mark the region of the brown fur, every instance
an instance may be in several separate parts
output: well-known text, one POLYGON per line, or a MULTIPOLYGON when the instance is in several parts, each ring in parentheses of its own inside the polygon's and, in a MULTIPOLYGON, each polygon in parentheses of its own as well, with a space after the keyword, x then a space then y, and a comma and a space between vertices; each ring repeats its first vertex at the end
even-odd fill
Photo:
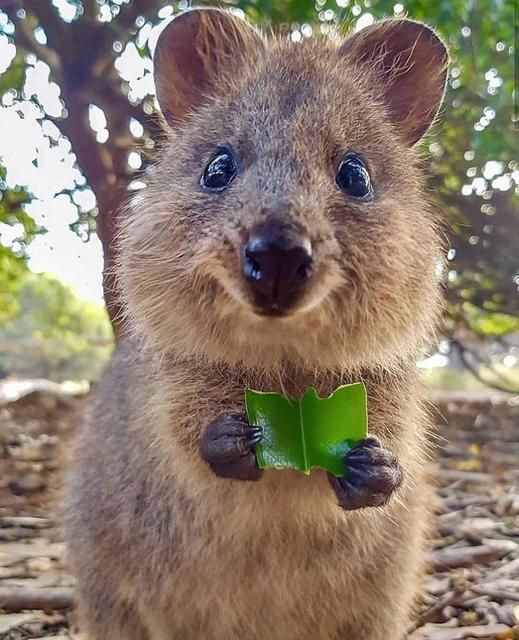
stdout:
MULTIPOLYGON (((416 593, 433 494, 427 481, 428 427, 413 361, 432 333, 440 304, 434 271, 440 252, 433 216, 424 203, 419 157, 405 139, 423 128, 424 109, 412 110, 399 122, 400 105, 387 102, 379 86, 399 85, 395 68, 369 65, 361 54, 362 39, 342 48, 324 38, 292 45, 285 41, 232 34, 244 51, 239 64, 201 95, 169 100, 167 77, 159 75, 162 110, 178 109, 169 120, 174 124, 145 190, 132 201, 122 233, 119 278, 132 335, 121 342, 81 437, 68 500, 68 534, 71 563, 78 577, 81 613, 94 640, 234 640, 339 640, 400 640, 405 632, 416 593), (217 478, 199 456, 199 436, 211 420, 223 413, 242 412, 245 386, 300 395, 310 383, 326 394, 342 383, 363 379, 368 387, 370 430, 396 455, 404 471, 405 482, 387 507, 341 512, 323 471, 315 471, 308 477, 291 471, 269 471, 256 484, 217 478), (294 313, 285 318, 257 317, 240 272, 239 249, 251 226, 274 216, 305 233, 313 243, 315 274, 311 286, 294 313), (353 202, 334 186, 336 165, 349 148, 366 158, 377 195, 372 203, 353 202), (241 174, 224 194, 205 193, 197 182, 216 145, 230 142, 240 157, 241 174)), ((223 34, 208 18, 198 37, 216 47, 223 34)), ((233 30, 249 29, 233 18, 233 30)))

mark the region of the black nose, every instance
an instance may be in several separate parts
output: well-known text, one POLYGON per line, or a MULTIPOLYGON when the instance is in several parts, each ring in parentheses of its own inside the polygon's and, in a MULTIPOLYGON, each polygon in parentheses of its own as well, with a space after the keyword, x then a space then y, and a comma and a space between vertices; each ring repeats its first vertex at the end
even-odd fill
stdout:
POLYGON ((279 224, 268 223, 258 227, 251 233, 248 241, 243 250, 242 261, 243 272, 253 292, 256 304, 264 310, 273 314, 282 312, 291 307, 303 291, 312 274, 312 258, 310 241, 302 235, 279 224))

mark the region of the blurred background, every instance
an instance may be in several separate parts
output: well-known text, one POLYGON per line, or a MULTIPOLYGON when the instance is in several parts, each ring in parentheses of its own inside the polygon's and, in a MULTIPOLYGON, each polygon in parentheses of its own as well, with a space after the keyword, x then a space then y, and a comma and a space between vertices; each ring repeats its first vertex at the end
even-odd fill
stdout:
MULTIPOLYGON (((113 295, 103 302, 103 259, 111 264, 110 239, 118 209, 132 191, 142 189, 160 132, 155 106, 151 56, 161 28, 190 3, 161 0, 0 0, 0 640, 27 638, 85 640, 75 622, 73 580, 67 571, 58 510, 63 473, 83 411, 90 405, 89 387, 97 380, 113 349, 114 333, 109 317, 118 314, 113 295)), ((249 0, 219 3, 263 27, 270 28, 297 43, 316 34, 326 38, 344 30, 357 30, 384 16, 407 16, 433 25, 449 45, 452 61, 446 99, 439 122, 422 144, 430 175, 428 193, 442 217, 446 263, 439 274, 447 301, 439 342, 418 363, 437 403, 433 416, 437 426, 437 527, 430 547, 428 576, 409 638, 415 640, 457 640, 470 637, 519 640, 519 114, 517 44, 519 29, 518 0, 249 0)))
MULTIPOLYGON (((155 106, 151 56, 160 30, 190 3, 159 0, 0 0, 0 375, 4 378, 44 378, 56 381, 96 381, 112 349, 112 330, 103 304, 102 285, 103 249, 99 237, 109 238, 115 213, 130 191, 143 188, 142 179, 160 131, 155 106)), ((433 25, 447 42, 453 59, 442 119, 422 145, 430 163, 429 195, 443 215, 447 262, 441 276, 448 303, 439 345, 419 363, 429 383, 436 388, 473 389, 489 387, 519 392, 519 123, 514 105, 514 28, 517 17, 512 0, 411 0, 397 3, 381 0, 238 0, 222 4, 259 25, 271 27, 296 43, 317 33, 325 37, 341 30, 357 30, 381 17, 406 15, 433 25)))

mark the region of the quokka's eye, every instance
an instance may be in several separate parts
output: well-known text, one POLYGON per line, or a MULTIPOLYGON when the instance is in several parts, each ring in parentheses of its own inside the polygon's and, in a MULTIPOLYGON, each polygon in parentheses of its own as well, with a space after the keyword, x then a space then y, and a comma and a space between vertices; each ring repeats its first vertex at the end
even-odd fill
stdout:
POLYGON ((202 175, 200 182, 205 189, 213 191, 222 191, 230 184, 237 174, 237 165, 232 153, 229 149, 219 149, 217 153, 212 159, 206 167, 202 175))
POLYGON ((369 173, 364 163, 359 156, 353 153, 348 153, 344 158, 340 164, 336 176, 336 182, 339 188, 345 193, 355 198, 367 200, 371 198, 373 194, 373 189, 369 173))

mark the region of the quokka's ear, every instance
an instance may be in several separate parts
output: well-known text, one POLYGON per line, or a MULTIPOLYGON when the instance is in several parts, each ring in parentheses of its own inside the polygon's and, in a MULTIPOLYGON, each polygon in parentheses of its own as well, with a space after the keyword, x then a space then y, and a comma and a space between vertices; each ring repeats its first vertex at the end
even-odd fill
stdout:
POLYGON ((339 54, 354 64, 360 64, 370 69, 380 83, 373 89, 379 94, 388 108, 392 119, 408 144, 413 145, 423 136, 433 121, 442 103, 446 84, 448 63, 448 53, 445 45, 432 29, 422 23, 406 19, 387 19, 364 28, 346 39, 339 50, 339 54))
POLYGON ((174 18, 161 34, 158 40, 154 56, 154 75, 158 100, 163 114, 167 122, 173 126, 181 121, 204 102, 218 87, 223 80, 240 74, 240 67, 245 59, 256 55, 265 46, 261 37, 248 23, 226 11, 212 8, 189 10, 174 18))

